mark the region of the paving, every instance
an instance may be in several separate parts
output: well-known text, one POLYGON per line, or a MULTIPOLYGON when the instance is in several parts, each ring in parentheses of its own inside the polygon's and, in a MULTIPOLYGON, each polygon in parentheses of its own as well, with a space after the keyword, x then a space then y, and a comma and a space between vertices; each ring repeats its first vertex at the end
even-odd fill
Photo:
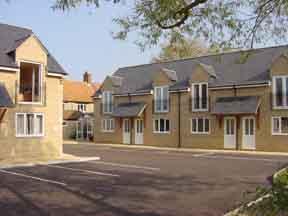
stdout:
POLYGON ((59 215, 63 216, 67 215, 134 216, 184 216, 188 215, 197 216, 203 215, 208 216, 221 215, 237 206, 243 199, 243 193, 254 191, 256 187, 269 184, 269 180, 273 173, 288 164, 288 156, 239 154, 200 151, 194 152, 179 152, 157 149, 148 149, 90 145, 83 144, 71 145, 64 145, 65 153, 88 157, 100 156, 101 160, 73 163, 46 165, 37 165, 29 167, 21 167, 6 169, 0 169, 0 205, 1 215, 59 215))

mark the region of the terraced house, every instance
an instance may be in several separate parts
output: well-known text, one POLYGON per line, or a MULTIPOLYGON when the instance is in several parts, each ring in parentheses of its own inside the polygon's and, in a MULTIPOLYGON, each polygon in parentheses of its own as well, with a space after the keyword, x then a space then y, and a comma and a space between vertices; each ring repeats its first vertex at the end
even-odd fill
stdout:
POLYGON ((0 24, 0 125, 0 160, 12 158, 56 158, 60 156, 62 152, 62 133, 63 105, 63 89, 62 80, 65 72, 33 32, 29 29, 4 24, 0 24))
POLYGON ((288 54, 288 46, 275 47, 233 52, 174 61, 121 68, 116 71, 112 76, 108 76, 94 98, 95 106, 95 130, 95 142, 154 145, 169 147, 186 147, 206 149, 227 149, 288 152, 288 54))

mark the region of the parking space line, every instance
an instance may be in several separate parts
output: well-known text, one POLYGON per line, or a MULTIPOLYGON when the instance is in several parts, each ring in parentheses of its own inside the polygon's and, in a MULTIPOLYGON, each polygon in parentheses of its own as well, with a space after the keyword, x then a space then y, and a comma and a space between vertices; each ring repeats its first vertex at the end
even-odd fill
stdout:
POLYGON ((194 157, 200 157, 213 155, 216 153, 213 152, 209 152, 207 153, 203 153, 191 155, 194 157))
POLYGON ((273 162, 273 163, 278 162, 286 162, 283 160, 270 159, 264 158, 258 158, 242 157, 226 156, 219 156, 215 155, 213 156, 205 155, 207 156, 203 155, 205 156, 199 156, 200 158, 203 157, 201 158, 216 159, 222 159, 239 160, 243 160, 258 161, 273 162))
POLYGON ((114 166, 129 168, 140 169, 148 170, 159 171, 160 169, 161 168, 157 168, 144 166, 131 165, 127 164, 115 163, 111 162, 97 161, 88 161, 88 163, 91 163, 100 164, 114 166))
POLYGON ((106 176, 115 177, 120 177, 120 175, 107 173, 94 171, 81 169, 74 168, 61 166, 57 165, 41 165, 44 166, 49 166, 47 167, 62 169, 74 171, 83 172, 91 174, 106 176))
POLYGON ((0 168, 0 172, 8 174, 22 177, 27 178, 29 178, 35 180, 49 183, 63 186, 67 186, 67 184, 65 183, 52 180, 41 178, 29 175, 28 175, 21 173, 13 172, 1 169, 0 168))

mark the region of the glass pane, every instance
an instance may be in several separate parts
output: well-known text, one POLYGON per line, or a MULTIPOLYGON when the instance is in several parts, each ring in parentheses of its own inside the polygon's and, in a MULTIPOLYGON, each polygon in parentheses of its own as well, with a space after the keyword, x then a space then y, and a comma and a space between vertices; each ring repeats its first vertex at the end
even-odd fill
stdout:
POLYGON ((25 134, 24 129, 24 115, 20 114, 22 115, 17 115, 17 134, 19 135, 23 135, 25 134))
POLYGON ((195 109, 199 109, 200 107, 200 97, 199 99, 200 91, 199 93, 200 89, 199 91, 199 85, 194 85, 194 99, 193 97, 194 103, 194 107, 195 109))
POLYGON ((226 131, 226 134, 229 135, 230 135, 230 119, 227 119, 226 122, 226 129, 225 127, 226 131))
POLYGON ((250 135, 254 135, 254 119, 250 119, 250 135))
POLYGON ((208 102, 207 93, 207 84, 203 84, 202 87, 202 92, 201 99, 202 97, 201 101, 202 105, 201 103, 202 106, 202 109, 207 109, 207 104, 208 106, 207 100, 208 102))
POLYGON ((204 119, 198 119, 198 132, 203 132, 204 130, 204 119))
POLYGON ((282 117, 281 120, 281 126, 282 128, 281 127, 282 134, 288 134, 288 117, 282 117))
POLYGON ((273 132, 275 133, 279 133, 280 131, 280 123, 279 118, 273 118, 273 132))
POLYGON ((164 132, 165 124, 165 120, 164 119, 160 119, 160 132, 164 132))
POLYGON ((288 76, 286 79, 286 106, 288 106, 288 76))
POLYGON ((205 132, 209 133, 207 132, 209 132, 209 129, 210 125, 209 127, 210 122, 209 119, 205 119, 205 132))
POLYGON ((235 133, 235 119, 230 119, 230 135, 234 135, 235 133))
POLYGON ((193 132, 197 132, 197 119, 192 119, 192 130, 193 132))
POLYGON ((168 120, 166 120, 166 131, 169 132, 170 130, 170 121, 168 120))
POLYGON ((35 125, 35 132, 37 135, 41 135, 43 132, 43 116, 39 115, 36 116, 35 125))
POLYGON ((33 127, 34 127, 33 123, 34 115, 32 114, 27 114, 27 123, 26 121, 27 125, 27 135, 33 135, 33 127))
POLYGON ((276 105, 279 106, 283 106, 283 87, 282 78, 277 78, 276 81, 276 105))
POLYGON ((158 132, 159 130, 158 120, 156 120, 154 121, 155 125, 155 131, 158 132))
POLYGON ((245 135, 249 135, 249 119, 245 119, 245 135))

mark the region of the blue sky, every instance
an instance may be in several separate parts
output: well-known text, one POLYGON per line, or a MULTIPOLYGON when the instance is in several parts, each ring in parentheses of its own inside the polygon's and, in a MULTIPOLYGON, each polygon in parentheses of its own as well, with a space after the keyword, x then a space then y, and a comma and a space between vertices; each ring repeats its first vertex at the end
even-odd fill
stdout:
POLYGON ((114 40, 111 36, 111 32, 117 30, 117 26, 112 23, 112 18, 116 16, 126 14, 128 10, 126 5, 113 5, 110 3, 105 3, 102 7, 97 9, 84 7, 79 8, 69 12, 54 11, 50 8, 54 1, 52 0, 41 1, 37 0, 11 0, 8 4, 4 1, 0 1, 0 22, 15 25, 31 28, 61 64, 69 74, 69 77, 73 79, 82 79, 82 74, 86 69, 92 72, 94 81, 102 81, 107 74, 111 74, 119 67, 138 64, 148 63, 158 52, 157 47, 143 52, 133 43, 137 35, 131 36, 128 41, 122 41, 114 40))

